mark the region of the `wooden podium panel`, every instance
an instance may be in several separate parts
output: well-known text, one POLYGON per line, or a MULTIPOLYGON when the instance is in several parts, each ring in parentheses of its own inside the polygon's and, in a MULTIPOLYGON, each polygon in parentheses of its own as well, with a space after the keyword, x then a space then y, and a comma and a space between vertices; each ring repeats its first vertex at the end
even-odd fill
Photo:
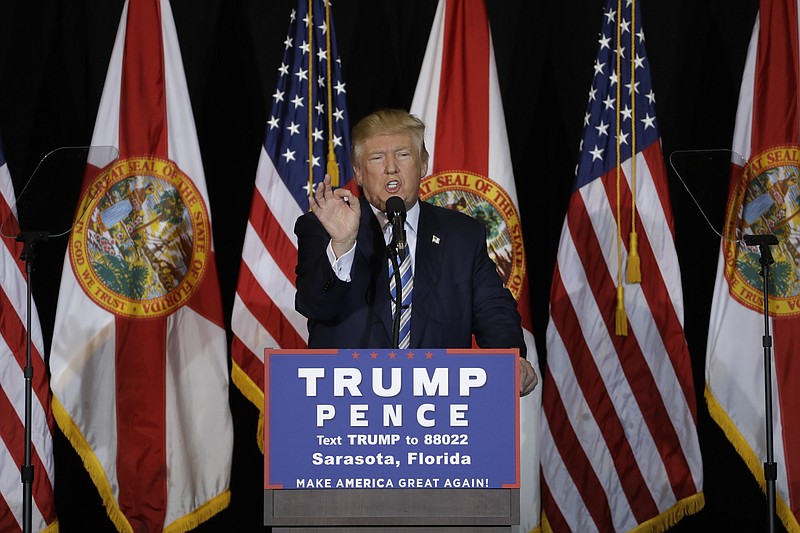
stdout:
POLYGON ((274 533, 295 532, 312 533, 316 532, 339 533, 364 531, 377 532, 427 531, 436 532, 508 532, 513 524, 519 524, 519 489, 465 489, 369 489, 315 490, 265 490, 264 507, 264 524, 273 527, 274 533))

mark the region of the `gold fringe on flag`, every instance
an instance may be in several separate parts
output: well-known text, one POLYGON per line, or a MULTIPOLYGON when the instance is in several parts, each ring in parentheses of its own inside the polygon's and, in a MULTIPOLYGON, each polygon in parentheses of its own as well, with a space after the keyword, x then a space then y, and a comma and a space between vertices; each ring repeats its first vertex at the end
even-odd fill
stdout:
POLYGON ((327 113, 328 123, 328 142, 326 171, 331 177, 331 185, 338 187, 340 182, 339 170, 334 148, 333 139, 333 119, 332 110, 333 102, 331 82, 332 78, 331 53, 331 34, 332 32, 330 14, 330 1, 325 1, 327 30, 326 37, 327 89, 328 93, 327 97, 328 103, 327 113))
POLYGON ((627 322, 626 313, 624 305, 624 289, 621 285, 617 287, 616 294, 615 332, 615 334, 619 336, 627 336, 627 322))
POLYGON ((313 137, 312 133, 313 127, 313 119, 312 115, 313 103, 313 59, 314 55, 311 51, 313 50, 313 35, 314 27, 311 21, 313 21, 313 4, 312 0, 308 0, 308 44, 309 48, 308 59, 308 81, 307 130, 308 152, 309 156, 308 167, 308 185, 309 195, 314 194, 313 169, 313 137))
POLYGON ((641 267, 640 265, 641 261, 638 252, 638 235, 634 229, 629 236, 629 253, 627 263, 627 268, 626 277, 628 283, 641 283, 641 267))
MULTIPOLYGON (((618 80, 620 80, 616 85, 617 104, 616 109, 616 188, 617 262, 617 288, 615 322, 615 333, 619 336, 627 336, 627 323, 624 305, 624 294, 622 274, 622 239, 621 216, 621 185, 622 177, 620 161, 621 156, 620 141, 621 127, 620 114, 621 88, 621 61, 622 53, 620 41, 621 37, 621 26, 617 20, 616 33, 617 59, 615 66, 618 80)), ((618 13, 622 13, 622 0, 618 0, 618 13)))
POLYGON ((635 50, 635 44, 636 2, 633 0, 631 7, 631 35, 630 58, 631 80, 631 123, 632 127, 631 138, 631 149, 632 153, 631 162, 631 231, 629 237, 629 252, 628 256, 626 277, 628 283, 641 283, 641 272, 640 257, 638 253, 638 236, 636 230, 636 139, 635 72, 635 61, 636 57, 635 50))

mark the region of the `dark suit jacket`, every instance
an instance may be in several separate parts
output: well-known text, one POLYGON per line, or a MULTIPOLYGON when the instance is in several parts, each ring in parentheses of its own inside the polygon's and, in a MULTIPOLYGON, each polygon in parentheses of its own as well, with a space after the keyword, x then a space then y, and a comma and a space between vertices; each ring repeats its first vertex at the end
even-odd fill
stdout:
MULTIPOLYGON (((487 252, 484 225, 467 215, 421 202, 415 258, 411 338, 411 348, 471 348, 473 334, 481 348, 519 348, 521 355, 525 356, 525 346, 515 300, 503 284, 487 252)), ((350 282, 338 280, 325 253, 330 237, 313 213, 306 213, 297 220, 295 230, 298 240, 298 251, 296 309, 308 318, 309 348, 392 348, 392 325, 387 253, 381 228, 368 203, 361 198, 361 218, 350 282)))

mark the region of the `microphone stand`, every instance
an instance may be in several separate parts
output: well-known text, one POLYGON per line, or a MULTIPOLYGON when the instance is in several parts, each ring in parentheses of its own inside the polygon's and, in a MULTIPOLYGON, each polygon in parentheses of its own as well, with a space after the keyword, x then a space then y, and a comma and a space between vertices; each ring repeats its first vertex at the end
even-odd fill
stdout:
POLYGON ((32 318, 32 296, 31 283, 35 253, 35 245, 39 242, 46 242, 49 238, 49 233, 40 231, 20 232, 15 241, 24 243, 20 259, 24 260, 26 264, 27 309, 26 326, 26 365, 24 369, 25 390, 24 437, 24 462, 21 466, 21 481, 23 485, 23 533, 30 533, 32 529, 32 487, 34 479, 34 469, 31 463, 31 452, 32 380, 34 372, 32 364, 32 342, 31 338, 32 318))
POLYGON ((765 416, 767 455, 766 462, 763 463, 768 507, 767 514, 768 532, 775 533, 776 519, 776 493, 777 465, 774 459, 773 425, 772 386, 771 351, 772 341, 770 333, 769 310, 768 306, 770 265, 774 263, 769 245, 777 245, 779 240, 773 235, 744 235, 745 244, 752 246, 759 245, 761 270, 760 274, 763 279, 764 319, 764 329, 765 333, 762 339, 764 366, 765 396, 765 416))
POLYGON ((398 251, 394 238, 391 243, 387 246, 387 252, 393 268, 393 276, 395 280, 395 295, 394 299, 395 307, 395 312, 393 317, 392 340, 392 348, 399 348, 399 336, 402 311, 403 291, 400 270, 398 263, 398 251))

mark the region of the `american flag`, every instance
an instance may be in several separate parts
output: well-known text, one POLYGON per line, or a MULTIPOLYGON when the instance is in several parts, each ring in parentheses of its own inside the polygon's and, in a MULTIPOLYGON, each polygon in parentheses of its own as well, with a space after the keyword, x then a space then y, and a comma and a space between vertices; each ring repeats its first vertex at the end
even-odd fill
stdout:
POLYGON ((561 236, 551 291, 550 316, 547 332, 547 369, 543 384, 542 489, 545 529, 556 531, 628 531, 646 523, 645 531, 661 531, 703 507, 701 458, 696 429, 696 409, 689 354, 683 331, 683 302, 666 173, 661 150, 640 11, 636 2, 611 0, 605 6, 587 111, 575 184, 561 236))
POLYGON ((54 504, 53 421, 47 372, 43 358, 43 342, 41 329, 35 305, 29 310, 27 304, 26 266, 20 258, 24 246, 14 239, 19 232, 15 206, 16 202, 10 174, 0 145, 0 245, 0 532, 24 531, 23 508, 23 486, 20 475, 20 467, 25 461, 25 391, 26 383, 23 372, 27 364, 27 317, 30 310, 31 363, 33 370, 31 404, 31 463, 33 467, 33 478, 30 521, 34 532, 58 527, 54 504))
POLYGON ((314 184, 322 181, 326 172, 330 172, 339 185, 346 185, 354 175, 349 160, 350 143, 345 84, 335 39, 330 4, 322 0, 299 0, 296 9, 291 12, 289 29, 284 44, 284 53, 278 72, 278 84, 272 96, 272 106, 258 166, 250 214, 245 236, 238 283, 232 314, 232 331, 233 381, 246 397, 262 411, 264 400, 264 348, 304 348, 307 340, 306 319, 294 310, 297 244, 293 229, 296 219, 309 209, 308 196, 314 184))

